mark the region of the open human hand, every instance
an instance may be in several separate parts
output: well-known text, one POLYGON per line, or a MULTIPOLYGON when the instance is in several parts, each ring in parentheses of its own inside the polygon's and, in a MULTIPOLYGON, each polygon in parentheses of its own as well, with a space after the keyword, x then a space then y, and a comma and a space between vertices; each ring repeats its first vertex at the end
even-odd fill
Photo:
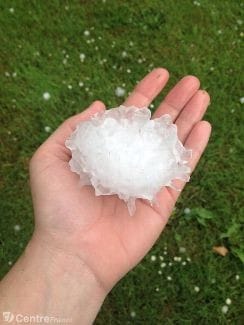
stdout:
MULTIPOLYGON (((108 292, 116 282, 140 261, 150 249, 164 228, 180 193, 170 188, 164 187, 158 195, 158 206, 153 207, 144 200, 136 199, 136 212, 133 216, 129 215, 126 204, 115 195, 107 196, 95 196, 94 189, 90 186, 79 187, 79 176, 71 171, 68 163, 71 157, 71 153, 64 145, 65 141, 74 130, 79 122, 90 117, 97 112, 105 109, 104 103, 96 100, 87 110, 68 119, 43 143, 32 157, 30 165, 30 177, 35 216, 35 227, 34 238, 40 242, 44 247, 75 257, 90 270, 102 287, 108 292)), ((169 114, 178 128, 178 137, 186 148, 192 149, 193 155, 189 165, 194 170, 207 144, 211 131, 210 124, 202 119, 210 100, 208 93, 199 89, 200 84, 197 78, 192 76, 186 76, 177 83, 161 103, 152 118, 158 117, 164 114, 169 114)), ((167 70, 158 67, 148 74, 135 88, 123 105, 141 107, 148 106, 161 91, 166 84, 169 76, 167 70)), ((179 187, 183 188, 185 183, 177 181, 179 187)))

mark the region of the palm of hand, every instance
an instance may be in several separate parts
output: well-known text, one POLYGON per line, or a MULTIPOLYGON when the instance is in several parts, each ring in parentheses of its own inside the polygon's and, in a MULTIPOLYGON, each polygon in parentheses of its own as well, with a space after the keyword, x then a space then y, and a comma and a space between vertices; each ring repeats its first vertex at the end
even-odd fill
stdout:
MULTIPOLYGON (((165 187, 158 195, 159 207, 152 207, 143 200, 137 200, 136 205, 137 209, 135 215, 131 217, 124 202, 118 199, 117 195, 96 197, 92 186, 78 187, 79 176, 70 171, 68 163, 70 156, 69 150, 64 146, 64 142, 80 120, 88 118, 96 112, 105 108, 101 102, 95 102, 84 112, 66 120, 38 150, 33 157, 30 165, 31 177, 31 186, 36 219, 36 233, 47 246, 78 257, 87 265, 104 287, 108 290, 126 273, 139 262, 151 247, 163 229, 173 208, 179 193, 165 187)), ((178 126, 179 136, 186 146, 193 149, 193 156, 191 163, 192 170, 197 163, 208 141, 210 133, 209 123, 200 121, 209 103, 209 97, 207 93, 198 89, 199 85, 198 79, 189 76, 182 79, 171 91, 155 113, 155 118, 166 113, 170 114, 178 126)), ((168 77, 167 71, 163 69, 155 69, 141 81, 126 101, 125 105, 147 106, 166 84, 168 77)), ((183 188, 184 183, 177 184, 183 188)))

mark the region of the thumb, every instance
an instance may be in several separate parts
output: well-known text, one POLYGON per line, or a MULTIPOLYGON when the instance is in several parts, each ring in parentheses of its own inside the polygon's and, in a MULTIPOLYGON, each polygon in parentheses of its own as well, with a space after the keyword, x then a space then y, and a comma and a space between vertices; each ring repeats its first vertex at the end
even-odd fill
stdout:
POLYGON ((64 161, 68 161, 70 158, 70 152, 65 146, 65 141, 68 137, 75 129, 77 125, 80 121, 86 120, 98 112, 105 111, 105 104, 100 101, 95 101, 84 111, 69 118, 62 123, 54 132, 38 149, 35 154, 32 158, 37 156, 41 157, 50 156, 58 158, 64 161))
POLYGON ((49 143, 54 142, 64 145, 64 143, 67 138, 75 129, 78 123, 81 121, 89 119, 90 117, 98 112, 106 110, 105 109, 105 104, 100 101, 95 101, 84 111, 69 118, 62 123, 51 136, 47 139, 45 143, 49 143))

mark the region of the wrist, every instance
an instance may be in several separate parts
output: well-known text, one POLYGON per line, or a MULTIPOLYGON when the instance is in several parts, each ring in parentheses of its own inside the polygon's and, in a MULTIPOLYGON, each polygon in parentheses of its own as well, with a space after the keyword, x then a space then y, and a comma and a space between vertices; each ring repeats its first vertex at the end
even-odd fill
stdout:
POLYGON ((40 267, 43 268, 43 272, 45 272, 44 281, 49 288, 49 292, 53 295, 51 299, 57 308, 59 302, 58 310, 61 314, 65 311, 64 317, 72 319, 72 324, 80 324, 81 320, 84 324, 93 322, 106 296, 106 292, 95 276, 87 266, 79 257, 49 246, 45 244, 34 235, 25 250, 25 255, 28 260, 38 259, 40 267))
POLYGON ((89 324, 93 322, 106 296, 106 292, 100 285, 94 275, 85 264, 80 261, 78 257, 72 255, 68 255, 58 250, 48 247, 34 235, 28 244, 22 256, 3 280, 1 286, 0 291, 6 293, 5 303, 2 305, 3 310, 9 310, 14 314, 35 315, 41 315, 51 317, 56 317, 60 319, 65 319, 72 324, 89 324), (13 281, 17 285, 11 287, 13 281))

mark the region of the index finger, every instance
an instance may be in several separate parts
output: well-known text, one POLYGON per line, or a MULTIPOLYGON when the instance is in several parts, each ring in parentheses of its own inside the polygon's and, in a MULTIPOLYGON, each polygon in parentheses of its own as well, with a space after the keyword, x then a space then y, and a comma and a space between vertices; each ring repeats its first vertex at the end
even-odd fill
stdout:
POLYGON ((147 107, 158 94, 159 94, 166 84, 168 80, 169 76, 169 74, 167 70, 163 68, 157 68, 153 70, 142 79, 136 86, 132 92, 128 97, 124 103, 123 105, 128 106, 132 106, 134 105, 138 107, 147 107))

